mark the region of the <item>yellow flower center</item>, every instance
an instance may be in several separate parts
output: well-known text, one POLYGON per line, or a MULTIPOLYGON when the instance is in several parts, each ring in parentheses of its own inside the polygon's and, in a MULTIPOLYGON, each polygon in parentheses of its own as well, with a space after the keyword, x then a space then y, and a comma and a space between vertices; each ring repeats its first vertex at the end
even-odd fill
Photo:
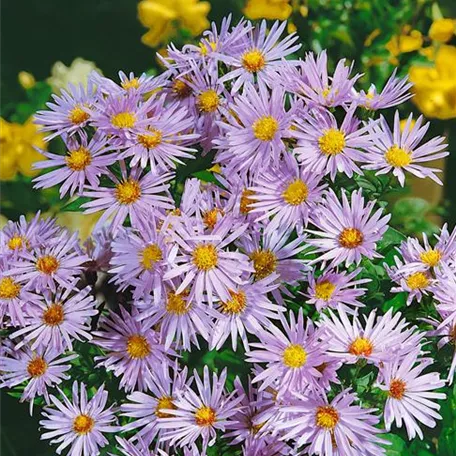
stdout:
POLYGON ((21 290, 21 286, 17 283, 10 277, 5 277, 0 280, 0 299, 13 299, 19 296, 21 290))
POLYGON ((93 428, 95 423, 94 419, 89 416, 85 414, 81 414, 76 417, 73 422, 73 430, 79 435, 85 435, 91 432, 93 428))
POLYGON ((209 244, 199 244, 194 250, 192 255, 193 259, 193 262, 199 270, 207 271, 217 266, 218 262, 218 256, 215 245, 209 244))
POLYGON ((164 409, 176 410, 177 408, 173 402, 173 398, 169 396, 164 396, 160 398, 159 397, 155 411, 155 415, 159 418, 170 418, 174 417, 174 415, 161 411, 164 409))
POLYGON ((128 205, 134 203, 140 198, 141 194, 141 188, 139 182, 133 179, 128 179, 116 185, 115 195, 120 204, 128 205))
POLYGON ((257 250, 250 254, 250 259, 252 260, 255 273, 255 278, 258 280, 262 279, 270 275, 276 270, 278 261, 276 255, 272 251, 268 249, 269 250, 257 250))
POLYGON ((325 155, 336 155, 342 152, 345 146, 345 136, 343 132, 337 129, 331 128, 326 130, 322 136, 318 140, 319 147, 321 152, 325 155))
POLYGON ((429 278, 427 274, 423 272, 418 272, 411 274, 406 280, 406 282, 408 286, 411 290, 422 289, 423 289, 429 286, 430 284, 429 278))
POLYGON ((357 337, 350 345, 348 349, 349 353, 356 356, 363 356, 368 357, 372 354, 373 350, 373 345, 369 339, 362 337, 357 337))
POLYGON ((408 151, 397 146, 398 145, 394 145, 388 149, 385 154, 385 159, 388 164, 394 167, 403 167, 409 165, 412 161, 411 153, 408 151))
POLYGON ((123 129, 126 128, 133 128, 136 122, 136 117, 134 113, 132 112, 122 112, 117 114, 116 114, 111 117, 111 123, 114 127, 123 129))
POLYGON ((339 420, 339 414, 337 410, 333 407, 328 405, 329 406, 321 406, 317 408, 316 416, 315 421, 316 421, 316 425, 322 428, 330 430, 334 429, 337 424, 339 420))
POLYGON ((78 125, 87 121, 90 117, 90 116, 87 112, 83 110, 81 106, 77 105, 70 111, 70 112, 68 117, 71 122, 76 125, 78 125))
POLYGON ((250 430, 253 435, 257 435, 259 431, 263 428, 266 423, 266 421, 261 423, 255 424, 251 423, 250 428, 250 430))
POLYGON ((160 248, 157 244, 151 244, 146 246, 140 254, 141 258, 140 262, 145 270, 152 270, 156 262, 160 261, 163 257, 162 252, 160 248))
POLYGON ((205 91, 198 95, 197 99, 197 103, 198 109, 202 112, 210 113, 216 111, 219 106, 220 102, 219 96, 215 90, 211 89, 205 91))
POLYGON ((219 214, 223 214, 221 210, 217 208, 216 208, 203 212, 203 221, 206 227, 210 229, 214 228, 217 222, 218 216, 219 214))
POLYGON ((282 194, 284 201, 290 205, 296 206, 302 203, 307 199, 308 195, 308 187, 301 179, 297 179, 290 183, 282 194))
POLYGON ((355 228, 344 228, 339 237, 339 242, 341 246, 345 248, 352 249, 357 247, 363 243, 364 237, 361 231, 355 228))
POLYGON ((422 262, 431 267, 434 267, 438 265, 442 257, 442 254, 440 250, 436 249, 429 249, 428 251, 421 253, 420 258, 422 262))
POLYGON ((29 375, 33 378, 39 377, 41 376, 46 372, 47 368, 47 364, 42 357, 36 357, 29 362, 27 366, 27 370, 29 375))
POLYGON ((173 291, 169 291, 167 297, 167 303, 166 308, 167 312, 177 315, 181 315, 186 314, 191 309, 186 300, 188 296, 188 292, 182 292, 181 294, 177 294, 173 291))
POLYGON ((390 387, 388 393, 389 396, 395 399, 400 400, 402 399, 404 394, 406 390, 406 384, 403 380, 399 379, 393 379, 390 383, 390 387))
POLYGON ((146 134, 141 134, 137 135, 137 139, 139 143, 147 149, 153 149, 162 143, 162 131, 157 129, 150 129, 150 132, 146 134))
POLYGON ((64 310, 62 305, 58 303, 54 303, 49 306, 43 313, 42 319, 45 324, 49 326, 58 326, 63 322, 64 318, 64 310))
POLYGON ((134 78, 130 80, 126 80, 121 83, 122 88, 126 90, 134 89, 138 89, 140 86, 140 84, 138 78, 134 78))
POLYGON ((252 49, 252 50, 245 52, 242 56, 241 60, 243 68, 249 72, 254 73, 261 71, 265 66, 265 62, 266 64, 265 58, 263 54, 260 50, 256 49, 252 49))
POLYGON ((65 160, 67 164, 68 168, 74 171, 83 171, 86 167, 90 165, 92 161, 92 157, 90 151, 83 147, 79 147, 81 148, 75 150, 69 151, 69 153, 65 160))
POLYGON ((247 303, 246 294, 242 291, 236 292, 232 290, 229 290, 230 295, 231 299, 225 302, 222 302, 221 307, 222 312, 226 314, 237 314, 241 313, 245 310, 247 303))
POLYGON ((23 248, 24 244, 26 244, 27 243, 24 237, 23 237, 19 235, 14 235, 16 236, 11 237, 8 242, 8 246, 10 250, 17 250, 23 248))
POLYGON ((279 123, 274 117, 270 116, 262 116, 253 123, 252 128, 255 137, 262 141, 270 141, 273 139, 279 128, 279 123))
POLYGON ((329 301, 331 298, 336 288, 336 286, 329 281, 326 280, 316 284, 315 289, 315 295, 317 299, 321 299, 325 301, 329 301))
POLYGON ((291 344, 284 350, 283 355, 283 362, 287 367, 294 368, 299 368, 303 366, 306 362, 307 358, 307 353, 301 345, 297 344, 291 344))
POLYGON ((128 337, 127 342, 127 351, 131 358, 136 359, 143 359, 151 353, 151 349, 149 344, 146 338, 142 335, 136 334, 137 335, 132 335, 128 337))
POLYGON ((192 94, 192 90, 190 86, 188 86, 185 82, 180 79, 176 79, 173 83, 172 90, 173 92, 178 98, 183 99, 188 97, 192 94))
POLYGON ((50 275, 56 272, 59 267, 59 262, 56 257, 55 257, 51 255, 44 255, 46 256, 39 257, 37 260, 36 265, 36 269, 44 274, 50 275))
POLYGON ((252 190, 246 189, 244 189, 241 196, 240 203, 240 213, 245 215, 249 213, 249 212, 254 208, 250 206, 251 204, 256 202, 256 201, 252 196, 256 193, 252 190))
POLYGON ((216 421, 217 420, 215 411, 210 407, 206 406, 202 406, 196 411, 195 416, 195 421, 197 425, 206 427, 207 426, 212 426, 216 421))
POLYGON ((201 42, 199 43, 200 51, 203 56, 206 56, 210 50, 215 51, 217 47, 217 43, 212 41, 208 41, 210 42, 201 42))

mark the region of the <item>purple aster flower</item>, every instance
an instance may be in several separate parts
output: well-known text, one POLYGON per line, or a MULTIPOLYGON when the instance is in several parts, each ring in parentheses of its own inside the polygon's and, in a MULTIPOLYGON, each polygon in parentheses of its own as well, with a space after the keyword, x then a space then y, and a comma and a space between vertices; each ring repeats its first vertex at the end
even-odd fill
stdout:
POLYGON ((391 266, 391 267, 385 264, 385 268, 391 280, 397 283, 399 286, 390 288, 392 293, 408 292, 407 305, 410 305, 415 298, 419 303, 424 295, 428 295, 432 290, 432 286, 435 282, 429 271, 422 264, 412 263, 403 263, 398 257, 394 257, 395 265, 391 266))
POLYGON ((317 278, 313 272, 308 275, 309 288, 304 295, 308 298, 307 303, 315 305, 318 312, 326 308, 336 308, 340 305, 347 313, 352 313, 356 312, 349 306, 358 307, 364 307, 364 304, 357 299, 366 293, 366 288, 360 288, 357 286, 370 282, 370 279, 356 279, 363 269, 358 268, 349 273, 346 271, 339 272, 332 270, 327 270, 317 278))
POLYGON ((257 221, 268 220, 265 231, 267 233, 283 229, 296 228, 301 229, 307 225, 313 210, 322 197, 323 190, 327 185, 320 185, 322 175, 299 167, 297 161, 291 154, 286 154, 279 167, 260 175, 249 189, 254 192, 255 201, 250 204, 253 213, 262 212, 263 214, 257 218, 257 221))
POLYGON ((50 398, 55 407, 45 407, 43 413, 44 419, 39 423, 45 431, 42 435, 41 439, 51 439, 50 443, 59 445, 56 450, 56 454, 61 454, 62 450, 70 446, 67 456, 96 456, 100 454, 99 449, 107 445, 108 441, 103 434, 118 432, 113 406, 106 408, 108 397, 108 392, 104 390, 104 386, 100 387, 92 398, 88 400, 86 387, 84 383, 80 383, 80 388, 75 380, 72 389, 72 402, 59 387, 60 399, 51 394, 50 398))
POLYGON ((124 95, 131 92, 139 95, 144 96, 160 88, 163 83, 163 80, 161 76, 150 76, 144 73, 136 77, 132 71, 128 75, 122 71, 118 73, 120 81, 120 85, 112 80, 101 75, 97 71, 93 71, 89 76, 89 78, 97 88, 97 90, 106 95, 124 95))
POLYGON ((4 274, 7 269, 7 264, 4 260, 0 260, 0 327, 2 327, 5 322, 9 325, 14 326, 25 326, 25 320, 30 304, 35 302, 39 298, 37 295, 26 290, 23 285, 16 280, 15 276, 4 274))
POLYGON ((141 103, 141 97, 137 92, 128 91, 122 95, 116 94, 109 95, 105 97, 100 97, 96 112, 93 113, 92 118, 91 125, 99 131, 107 136, 113 136, 112 141, 120 146, 125 146, 125 141, 134 135, 135 129, 147 122, 147 115, 154 100, 154 95, 145 103, 141 103))
POLYGON ((403 103, 413 96, 409 89, 414 85, 408 82, 408 77, 400 78, 396 78, 397 69, 396 67, 382 90, 379 94, 376 87, 373 83, 367 92, 362 90, 354 97, 354 101, 358 104, 370 110, 386 109, 403 103))
POLYGON ((327 456, 339 455, 356 456, 362 455, 371 456, 377 456, 385 454, 385 448, 378 446, 391 443, 376 436, 382 431, 376 427, 380 420, 374 413, 378 409, 366 409, 354 404, 358 397, 348 389, 345 389, 329 402, 324 393, 306 396, 296 393, 296 398, 291 406, 283 407, 290 415, 289 419, 275 425, 277 429, 285 431, 284 440, 293 439, 299 447, 307 445, 306 450, 307 454, 319 454, 327 456))
POLYGON ((223 117, 227 117, 229 113, 227 106, 229 95, 224 86, 219 79, 217 67, 204 65, 200 68, 194 61, 190 61, 190 72, 186 73, 186 76, 189 80, 188 84, 193 92, 195 103, 191 110, 196 120, 195 129, 201 136, 201 145, 204 152, 210 151, 213 147, 213 139, 220 137, 220 126, 219 124, 223 117))
POLYGON ((455 257, 456 251, 456 227, 451 234, 448 232, 447 223, 442 227, 440 235, 435 235, 437 241, 433 247, 430 244, 426 234, 422 232, 423 246, 417 238, 407 238, 407 240, 402 242, 398 250, 405 262, 405 267, 412 269, 428 270, 432 271, 436 268, 440 268, 443 264, 447 264, 455 257))
POLYGON ((136 228, 121 228, 111 245, 113 255, 110 262, 111 266, 109 272, 112 276, 111 281, 117 285, 120 292, 133 285, 133 299, 145 298, 152 293, 156 300, 160 299, 163 287, 163 277, 166 271, 168 258, 170 254, 171 246, 165 239, 166 233, 161 229, 157 228, 156 220, 153 218, 149 220, 140 220, 136 228))
POLYGON ((205 452, 208 446, 212 446, 215 442, 217 430, 224 431, 229 420, 236 412, 239 405, 242 400, 242 396, 235 397, 235 391, 227 396, 224 389, 227 373, 225 368, 219 376, 213 372, 211 381, 208 367, 204 365, 203 378, 202 380, 195 369, 194 374, 194 380, 197 391, 187 387, 183 392, 174 402, 174 408, 164 410, 171 417, 164 417, 160 419, 160 427, 163 431, 161 441, 169 441, 171 445, 196 447, 196 442, 201 436, 202 442, 202 451, 205 452))
POLYGON ((221 24, 219 32, 216 21, 211 23, 211 29, 204 31, 198 47, 192 44, 184 45, 183 50, 191 53, 194 58, 206 58, 211 63, 217 62, 221 55, 236 55, 241 52, 245 46, 245 35, 252 30, 252 25, 243 18, 230 30, 232 15, 231 14, 223 18, 221 24))
POLYGON ((159 211, 175 208, 168 191, 169 187, 168 181, 174 176, 170 173, 156 174, 149 172, 143 175, 143 169, 134 166, 128 173, 125 163, 121 160, 121 179, 109 172, 108 176, 113 183, 114 187, 88 187, 83 195, 94 200, 81 205, 87 214, 105 210, 94 229, 102 228, 106 221, 111 220, 110 229, 114 235, 125 220, 129 216, 134 227, 142 217, 156 216, 159 211))
POLYGON ((35 117, 35 123, 41 126, 41 131, 52 132, 46 139, 48 141, 63 134, 71 135, 82 130, 93 118, 95 101, 93 85, 89 79, 86 89, 82 84, 76 86, 69 84, 67 90, 62 90, 60 96, 52 95, 54 102, 45 103, 49 110, 42 110, 37 113, 35 117))
MULTIPOLYGON (((250 377, 248 379, 248 388, 246 392, 238 377, 234 381, 234 386, 237 396, 242 398, 237 411, 226 425, 227 431, 223 437, 232 439, 228 444, 233 445, 244 444, 244 455, 258 454, 253 450, 259 451, 260 447, 263 448, 264 454, 273 456, 277 454, 278 448, 276 448, 276 453, 268 452, 269 447, 278 439, 272 435, 270 421, 262 421, 267 408, 271 408, 271 402, 264 397, 270 394, 264 391, 259 391, 256 387, 252 385, 250 377)), ((280 452, 278 454, 284 454, 280 452)))
POLYGON ((59 290, 54 294, 45 291, 39 300, 30 303, 25 326, 11 335, 12 340, 21 336, 15 348, 17 349, 31 342, 31 350, 49 346, 61 353, 66 349, 72 350, 72 339, 80 341, 84 338, 88 340, 92 338, 90 332, 90 318, 98 313, 95 307, 97 303, 92 296, 90 286, 86 288, 73 294, 69 289, 59 290))
POLYGON ((291 310, 289 314, 289 323, 281 313, 280 318, 283 332, 274 324, 265 329, 260 329, 257 333, 260 343, 250 343, 250 346, 257 349, 248 351, 246 361, 256 363, 267 363, 266 369, 254 378, 253 383, 262 382, 259 388, 260 391, 264 390, 276 380, 280 380, 278 398, 291 391, 302 391, 311 384, 315 385, 318 378, 322 374, 316 369, 328 358, 325 354, 326 344, 320 340, 321 331, 315 329, 310 319, 305 326, 302 310, 300 308, 297 320, 291 310))
POLYGON ((189 132, 193 126, 193 120, 186 109, 177 102, 165 105, 165 96, 159 96, 150 107, 151 112, 147 120, 138 127, 134 129, 134 133, 127 143, 124 151, 120 154, 120 158, 131 158, 130 166, 132 167, 138 164, 143 168, 150 164, 152 172, 166 171, 176 168, 176 164, 183 164, 182 158, 192 158, 196 150, 189 147, 200 135, 189 132))
POLYGON ((444 137, 436 137, 423 144, 419 145, 429 128, 429 123, 422 125, 424 119, 421 115, 412 127, 412 113, 408 118, 405 127, 401 133, 399 113, 397 110, 394 117, 394 127, 392 133, 385 119, 381 115, 380 122, 369 124, 370 134, 376 137, 365 155, 363 168, 371 170, 378 170, 376 174, 386 174, 392 171, 393 175, 397 177, 401 185, 404 186, 405 178, 404 170, 420 178, 428 177, 439 184, 443 184, 435 173, 442 170, 422 166, 421 163, 441 158, 446 156, 450 153, 444 150, 447 146, 444 137))
MULTIPOLYGON (((116 448, 125 456, 154 456, 154 454, 150 451, 149 447, 142 439, 138 439, 138 442, 135 444, 131 441, 116 436, 116 440, 119 446, 116 448)), ((162 455, 167 456, 165 453, 157 453, 157 455, 162 455)), ((115 454, 109 453, 112 456, 116 456, 115 454)))
POLYGON ((63 198, 68 191, 72 197, 77 190, 81 194, 86 181, 95 188, 99 185, 99 176, 107 173, 107 167, 116 161, 116 157, 112 154, 105 154, 111 149, 107 147, 106 138, 99 138, 99 135, 95 135, 88 143, 87 135, 80 135, 79 137, 73 136, 64 139, 67 149, 66 155, 59 155, 44 151, 39 151, 48 159, 34 164, 34 169, 58 168, 49 172, 34 179, 35 184, 33 188, 48 188, 58 184, 62 184, 60 187, 60 197, 63 198))
POLYGON ((439 321, 432 318, 423 318, 422 320, 436 328, 427 332, 426 335, 429 338, 438 338, 437 347, 440 349, 448 344, 449 344, 453 352, 452 360, 447 378, 448 385, 452 385, 454 379, 456 368, 456 349, 454 348, 456 340, 456 312, 451 312, 449 313, 438 309, 443 321, 439 321))
POLYGON ((197 304, 201 304, 205 295, 210 305, 212 305, 214 296, 225 302, 230 299, 229 289, 234 289, 243 282, 241 277, 243 273, 251 272, 247 256, 239 252, 228 250, 228 246, 241 236, 247 225, 234 224, 232 219, 225 218, 221 223, 217 224, 210 235, 201 234, 201 225, 194 225, 192 220, 184 218, 182 223, 174 224, 171 228, 172 239, 177 243, 179 249, 171 269, 164 276, 165 281, 179 276, 183 279, 175 293, 182 293, 185 289, 190 288, 190 298, 195 300, 197 304))
POLYGON ((362 75, 357 73, 351 80, 350 75, 353 65, 345 66, 345 59, 341 59, 337 64, 334 72, 332 76, 328 76, 327 63, 327 51, 323 51, 316 56, 312 53, 308 53, 304 61, 299 61, 298 65, 287 65, 282 64, 281 70, 283 83, 287 91, 297 94, 305 100, 305 102, 311 106, 335 107, 350 102, 352 97, 351 94, 355 83, 362 75))
POLYGON ((342 204, 331 188, 327 193, 324 204, 320 205, 317 213, 313 218, 313 223, 320 230, 307 230, 323 239, 307 239, 308 244, 316 247, 316 253, 323 252, 314 262, 331 260, 330 267, 338 265, 344 262, 348 266, 354 263, 359 264, 363 256, 370 259, 381 257, 376 251, 376 243, 380 240, 387 229, 387 224, 392 215, 388 214, 382 217, 383 209, 379 208, 372 214, 376 201, 368 201, 366 205, 361 189, 353 192, 349 203, 346 193, 342 190, 342 204))
POLYGON ((278 73, 278 69, 282 64, 282 59, 287 56, 297 51, 301 46, 301 44, 295 44, 299 38, 295 33, 289 34, 286 38, 279 42, 279 40, 286 26, 286 22, 279 23, 277 20, 267 34, 267 24, 264 19, 260 24, 248 31, 248 36, 243 38, 243 47, 231 49, 228 54, 219 54, 218 56, 231 70, 226 75, 221 78, 221 82, 234 80, 232 87, 232 93, 238 92, 241 87, 256 82, 260 85, 267 84, 271 86, 278 73))
POLYGON ((107 355, 95 357, 98 366, 104 366, 108 371, 112 371, 116 377, 121 377, 120 388, 130 391, 136 389, 143 391, 148 389, 154 374, 155 366, 162 364, 169 365, 172 361, 167 357, 176 353, 170 349, 166 350, 164 346, 160 343, 158 333, 152 329, 149 321, 138 321, 138 314, 135 308, 131 315, 121 305, 119 314, 110 311, 108 317, 102 317, 98 331, 93 332, 94 339, 92 343, 99 346, 105 351, 107 355))
POLYGON ((385 315, 377 317, 376 310, 371 311, 368 317, 364 316, 364 323, 355 315, 351 322, 343 308, 338 308, 339 318, 329 309, 329 317, 323 314, 320 326, 325 333, 328 354, 334 357, 338 357, 346 363, 354 363, 363 358, 369 363, 378 365, 389 360, 392 355, 403 357, 421 345, 422 334, 416 331, 416 327, 410 327, 405 318, 401 318, 401 312, 394 314, 390 308, 385 315))
POLYGON ((252 213, 253 207, 251 206, 254 201, 255 203, 255 192, 249 188, 253 185, 253 180, 248 174, 244 173, 242 174, 226 168, 227 167, 221 168, 221 173, 216 175, 216 178, 227 191, 227 199, 225 207, 225 211, 231 214, 235 217, 253 225, 256 219, 261 213, 257 212, 254 214, 252 213))
POLYGON ((134 419, 123 427, 123 431, 138 430, 134 438, 136 440, 142 440, 149 445, 157 436, 161 437, 162 432, 159 426, 159 419, 173 417, 168 411, 171 409, 176 409, 175 401, 182 395, 183 391, 190 383, 191 379, 187 380, 187 367, 179 372, 177 361, 173 368, 173 375, 171 378, 168 365, 159 364, 155 369, 155 373, 149 386, 150 391, 148 394, 141 392, 135 391, 127 397, 127 402, 121 405, 122 415, 134 419))
POLYGON ((60 384, 63 380, 67 380, 71 377, 65 373, 72 367, 68 362, 79 356, 75 354, 60 358, 60 353, 55 351, 52 347, 41 348, 36 351, 32 351, 28 346, 20 350, 14 350, 7 347, 8 356, 0 356, 0 374, 1 387, 6 387, 11 388, 24 382, 27 382, 21 397, 21 402, 26 401, 30 401, 30 414, 32 415, 35 396, 44 396, 46 403, 49 404, 49 399, 48 388, 60 384))
POLYGON ((135 304, 141 311, 138 317, 140 320, 146 319, 150 325, 159 327, 161 344, 162 342, 166 349, 171 346, 191 351, 191 344, 193 344, 199 349, 198 335, 202 336, 205 341, 209 340, 213 325, 212 320, 216 312, 206 305, 195 303, 189 296, 189 290, 186 289, 179 293, 175 292, 180 282, 170 282, 171 285, 166 287, 166 292, 160 299, 153 302, 136 302, 135 304))
POLYGON ((186 179, 184 190, 180 204, 180 211, 189 216, 195 216, 199 223, 204 225, 206 231, 211 232, 215 227, 227 214, 232 215, 227 207, 226 191, 217 185, 210 183, 206 183, 196 178, 186 179))
POLYGON ((0 253, 4 258, 17 257, 19 252, 31 250, 56 241, 57 235, 62 229, 56 224, 54 219, 48 218, 44 220, 40 218, 40 211, 38 211, 31 221, 27 222, 25 216, 21 215, 18 222, 9 221, 0 233, 0 253))
POLYGON ((359 151, 371 145, 372 138, 366 134, 367 128, 360 128, 360 122, 354 115, 356 106, 352 105, 346 114, 340 128, 333 114, 326 110, 312 111, 302 119, 298 119, 296 123, 297 128, 292 131, 292 136, 298 140, 297 145, 294 149, 299 162, 308 170, 318 173, 329 174, 333 182, 338 171, 343 173, 352 178, 353 173, 362 174, 361 170, 355 162, 363 161, 363 154, 359 151))
POLYGON ((265 87, 261 86, 257 89, 249 83, 245 88, 243 94, 235 97, 231 107, 232 115, 227 117, 227 122, 219 123, 222 130, 222 138, 215 141, 220 150, 216 158, 218 162, 226 164, 235 171, 250 172, 258 174, 272 165, 277 166, 279 161, 286 149, 284 138, 290 137, 291 111, 286 112, 284 107, 285 93, 281 88, 273 88, 270 94, 265 87))
POLYGON ((277 303, 283 303, 282 293, 290 295, 284 284, 292 286, 297 285, 299 280, 303 279, 306 268, 305 261, 295 257, 306 248, 305 244, 306 236, 298 233, 295 239, 290 241, 292 230, 279 229, 279 230, 266 233, 261 233, 261 225, 249 230, 248 236, 243 236, 238 243, 241 248, 250 258, 254 271, 255 280, 260 280, 276 272, 278 276, 279 289, 271 291, 277 303))
POLYGON ((238 335, 240 336, 246 351, 250 345, 247 337, 247 333, 256 334, 264 327, 268 327, 272 325, 271 319, 279 319, 280 312, 286 311, 284 307, 272 302, 268 299, 267 294, 278 287, 277 274, 272 274, 261 280, 255 282, 251 281, 239 286, 233 290, 229 290, 230 296, 229 300, 219 302, 216 306, 217 313, 214 326, 211 332, 210 349, 214 349, 219 350, 227 339, 231 337, 233 351, 236 351, 238 335))
POLYGON ((105 228, 98 230, 93 230, 91 236, 85 241, 84 246, 86 255, 90 258, 87 264, 87 270, 92 272, 100 271, 107 272, 113 254, 112 251, 112 243, 113 239, 111 233, 105 228))
POLYGON ((34 290, 38 292, 48 290, 55 292, 58 286, 66 288, 73 288, 75 280, 79 275, 83 268, 83 264, 89 259, 79 248, 78 241, 78 235, 76 232, 70 237, 67 231, 63 231, 53 241, 46 244, 31 251, 26 250, 19 253, 19 258, 11 263, 11 269, 6 273, 12 276, 28 290, 34 290))
POLYGON ((432 428, 436 425, 436 420, 443 418, 436 412, 441 408, 434 400, 446 400, 446 394, 434 392, 437 388, 442 388, 445 384, 438 372, 422 373, 432 362, 429 358, 419 359, 418 352, 414 351, 404 358, 397 358, 381 367, 381 383, 377 385, 388 394, 384 411, 384 418, 387 431, 391 429, 393 422, 400 428, 404 422, 409 439, 413 439, 417 435, 423 440, 423 433, 420 427, 420 423, 432 428))

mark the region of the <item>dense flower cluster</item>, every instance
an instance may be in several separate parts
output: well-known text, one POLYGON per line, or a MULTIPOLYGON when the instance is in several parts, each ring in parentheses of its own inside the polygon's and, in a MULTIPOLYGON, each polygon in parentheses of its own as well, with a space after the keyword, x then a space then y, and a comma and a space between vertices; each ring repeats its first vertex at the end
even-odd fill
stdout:
MULTIPOLYGON (((423 436, 422 426, 435 427, 444 382, 434 370, 427 348, 428 338, 439 337, 440 347, 456 339, 456 233, 444 228, 434 243, 407 238, 392 254, 396 263, 384 266, 382 246, 393 231, 384 205, 355 180, 361 176, 391 175, 403 186, 406 173, 438 181, 436 171, 424 163, 447 154, 443 138, 424 140, 428 125, 410 117, 401 132, 398 113, 391 123, 376 112, 407 100, 409 84, 393 75, 383 90, 357 91, 358 75, 351 75, 351 68, 342 59, 330 76, 325 52, 293 61, 300 47, 294 34, 281 39, 285 24, 275 23, 270 29, 244 21, 233 27, 227 19, 204 34, 199 47, 169 48, 165 72, 158 77, 120 73, 119 83, 92 72, 87 88, 70 86, 35 117, 50 139, 60 136, 66 147, 65 155, 42 151, 46 159, 35 167, 51 170, 35 179, 37 189, 60 185, 60 194, 81 202, 81 211, 101 214, 91 239, 81 246, 76 237, 38 214, 32 221, 10 222, 1 234, 0 317, 10 336, 3 344, 0 362, 2 385, 10 388, 26 382, 22 400, 44 397, 42 436, 72 456, 95 456, 117 433, 117 449, 127 456, 161 454, 205 455, 207 448, 223 440, 235 454, 272 456, 277 454, 376 455, 385 453, 384 430, 404 426, 410 439, 423 436), (427 319, 428 333, 399 312, 366 304, 376 290, 367 267, 385 271, 396 285, 391 292, 406 292, 408 305, 434 295, 438 318, 427 319), (100 380, 91 399, 85 383, 75 380, 71 389, 71 369, 80 368, 77 347, 89 345, 95 352, 95 372, 111 371, 126 396, 116 405, 100 380), (244 361, 239 372, 215 368, 213 363, 192 371, 188 353, 223 350, 244 361), (352 366, 369 371, 371 401, 359 397, 354 379, 343 378, 342 372, 352 366), (205 181, 186 173, 198 162, 205 181)), ((447 378, 451 383, 456 366, 456 356, 447 378)))

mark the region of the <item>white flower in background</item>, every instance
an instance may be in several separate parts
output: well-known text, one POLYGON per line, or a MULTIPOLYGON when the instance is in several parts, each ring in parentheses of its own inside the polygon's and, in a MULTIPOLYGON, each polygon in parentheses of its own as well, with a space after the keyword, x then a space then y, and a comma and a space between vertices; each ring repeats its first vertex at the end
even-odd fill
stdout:
POLYGON ((63 62, 59 61, 54 64, 51 70, 51 75, 47 80, 47 81, 55 93, 59 93, 62 88, 66 88, 69 83, 77 86, 82 83, 85 88, 87 84, 88 75, 94 70, 102 74, 101 70, 97 68, 95 63, 79 57, 73 60, 70 66, 67 67, 63 62))

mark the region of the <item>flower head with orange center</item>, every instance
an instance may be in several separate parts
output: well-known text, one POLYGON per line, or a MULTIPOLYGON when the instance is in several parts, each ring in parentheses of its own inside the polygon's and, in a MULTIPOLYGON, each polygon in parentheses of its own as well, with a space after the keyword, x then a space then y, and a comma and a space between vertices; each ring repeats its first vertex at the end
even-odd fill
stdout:
POLYGON ((79 383, 75 381, 71 390, 72 396, 67 397, 67 393, 61 392, 59 398, 53 398, 56 408, 45 407, 44 414, 45 419, 39 423, 46 432, 42 436, 47 439, 56 437, 60 441, 67 440, 70 454, 81 453, 81 448, 90 448, 91 454, 98 454, 101 448, 108 444, 105 434, 119 432, 113 406, 107 406, 107 393, 101 385, 92 397, 88 397, 87 389, 84 383, 79 383))
POLYGON ((373 141, 367 148, 368 153, 363 160, 365 169, 375 170, 379 173, 388 173, 392 171, 393 175, 397 177, 401 186, 405 185, 405 170, 420 178, 428 177, 441 185, 441 180, 437 176, 438 169, 427 167, 426 162, 439 159, 448 155, 444 137, 435 137, 426 142, 422 142, 430 124, 424 124, 424 117, 419 117, 415 123, 411 113, 407 120, 401 132, 401 120, 397 110, 394 117, 394 124, 391 129, 385 119, 381 116, 380 123, 374 125, 372 123, 367 126, 368 131, 372 136, 373 141))

